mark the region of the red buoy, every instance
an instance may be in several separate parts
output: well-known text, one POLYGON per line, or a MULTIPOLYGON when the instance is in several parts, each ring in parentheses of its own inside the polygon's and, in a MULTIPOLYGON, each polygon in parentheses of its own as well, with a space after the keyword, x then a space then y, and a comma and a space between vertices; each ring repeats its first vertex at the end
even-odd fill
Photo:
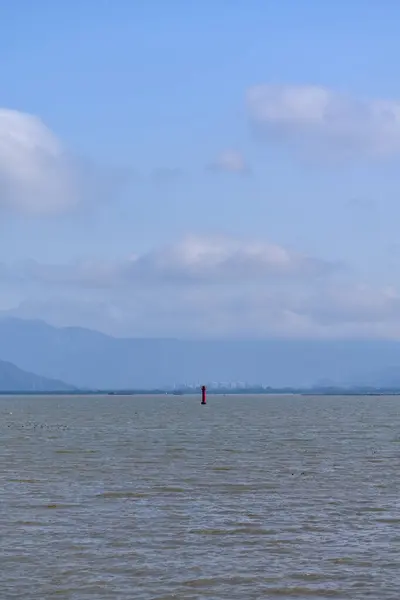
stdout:
POLYGON ((201 402, 202 405, 206 405, 206 387, 204 384, 201 388, 202 397, 201 402))

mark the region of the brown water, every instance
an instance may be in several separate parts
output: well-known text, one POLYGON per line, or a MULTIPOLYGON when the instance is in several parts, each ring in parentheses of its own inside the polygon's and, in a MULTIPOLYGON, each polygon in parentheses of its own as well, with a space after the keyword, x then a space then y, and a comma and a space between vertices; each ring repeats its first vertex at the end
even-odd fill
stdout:
POLYGON ((210 397, 207 407, 201 407, 197 397, 2 398, 0 405, 0 599, 147 600, 293 598, 316 599, 335 598, 387 600, 400 598, 400 398, 210 397))

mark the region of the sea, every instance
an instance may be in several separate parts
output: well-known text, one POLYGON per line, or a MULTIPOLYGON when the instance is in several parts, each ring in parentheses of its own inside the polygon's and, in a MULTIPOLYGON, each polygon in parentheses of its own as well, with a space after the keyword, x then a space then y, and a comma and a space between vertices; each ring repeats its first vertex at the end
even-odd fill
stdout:
POLYGON ((400 588, 400 397, 209 396, 207 406, 201 406, 199 396, 0 397, 0 599, 37 600, 164 600, 339 599, 399 600, 400 588))

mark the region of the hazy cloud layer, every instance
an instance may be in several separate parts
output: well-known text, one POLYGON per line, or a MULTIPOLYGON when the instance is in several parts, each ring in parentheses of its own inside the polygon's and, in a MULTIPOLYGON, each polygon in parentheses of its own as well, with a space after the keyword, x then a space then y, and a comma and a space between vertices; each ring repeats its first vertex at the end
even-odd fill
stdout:
POLYGON ((206 288, 200 284, 188 286, 172 286, 153 289, 148 287, 130 288, 124 291, 113 289, 94 290, 54 288, 45 292, 38 289, 26 290, 22 301, 11 306, 8 314, 32 318, 40 318, 57 325, 76 325, 93 328, 117 335, 185 337, 263 337, 276 336, 310 338, 354 338, 383 337, 399 339, 400 333, 400 296, 384 289, 358 288, 337 290, 337 286, 320 285, 311 291, 303 285, 286 286, 250 286, 233 288, 228 286, 206 288))
POLYGON ((117 335, 222 336, 352 337, 369 336, 399 337, 400 333, 400 296, 395 289, 374 287, 352 280, 344 268, 334 263, 304 256, 286 248, 265 242, 258 242, 222 237, 202 238, 191 236, 174 244, 123 260, 106 262, 92 261, 63 265, 46 265, 31 261, 2 267, 1 272, 3 294, 15 299, 17 291, 20 300, 1 305, 10 307, 10 314, 33 318, 42 318, 58 325, 72 324, 93 327, 117 335))
POLYGON ((301 147, 304 143, 313 144, 319 149, 324 146, 347 155, 378 157, 385 157, 400 154, 400 100, 373 99, 352 97, 321 86, 307 85, 266 85, 253 86, 247 93, 247 103, 249 114, 254 125, 264 133, 278 136, 301 147))

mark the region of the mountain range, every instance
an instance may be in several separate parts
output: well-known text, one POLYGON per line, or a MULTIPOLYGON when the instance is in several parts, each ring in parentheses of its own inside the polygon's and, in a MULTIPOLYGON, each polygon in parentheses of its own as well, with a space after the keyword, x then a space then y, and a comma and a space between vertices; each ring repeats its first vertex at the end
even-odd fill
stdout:
POLYGON ((305 387, 328 381, 335 385, 400 385, 400 343, 395 341, 375 340, 296 340, 280 339, 258 340, 198 340, 117 338, 87 329, 72 327, 56 328, 42 321, 6 317, 0 319, 0 360, 7 361, 28 372, 29 376, 33 373, 58 382, 58 386, 72 386, 99 389, 153 388, 176 384, 207 382, 244 382, 269 385, 274 387, 289 386, 305 387))
POLYGON ((23 370, 11 363, 6 361, 0 361, 0 392, 49 392, 53 391, 64 392, 73 391, 75 388, 61 381, 40 376, 23 370))

